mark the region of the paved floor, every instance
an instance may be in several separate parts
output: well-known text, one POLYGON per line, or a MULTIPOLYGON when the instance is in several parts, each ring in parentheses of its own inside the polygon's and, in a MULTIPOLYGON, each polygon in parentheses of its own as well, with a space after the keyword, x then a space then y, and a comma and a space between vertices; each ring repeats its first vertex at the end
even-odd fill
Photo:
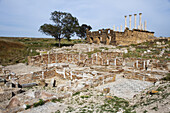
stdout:
POLYGON ((18 63, 20 64, 10 65, 5 67, 5 69, 12 70, 10 71, 18 75, 25 74, 27 74, 31 72, 41 71, 43 69, 40 67, 38 67, 27 65, 23 63, 18 63))
POLYGON ((118 97, 129 99, 132 99, 134 95, 138 94, 139 93, 145 89, 151 86, 152 84, 153 86, 153 83, 145 81, 136 80, 130 79, 119 78, 114 82, 113 82, 100 86, 99 85, 96 89, 100 90, 101 92, 103 89, 104 88, 110 88, 110 93, 118 97))

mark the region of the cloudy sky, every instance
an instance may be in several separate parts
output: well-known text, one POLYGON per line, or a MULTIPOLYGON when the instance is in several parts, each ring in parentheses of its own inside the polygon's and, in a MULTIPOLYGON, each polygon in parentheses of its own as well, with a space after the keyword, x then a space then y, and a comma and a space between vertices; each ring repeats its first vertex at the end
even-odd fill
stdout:
MULTIPOLYGON (((145 19, 147 22, 147 30, 155 32, 155 36, 163 36, 170 37, 170 0, 0 0, 0 36, 28 37, 50 37, 38 32, 39 27, 45 23, 53 23, 49 20, 51 12, 56 11, 62 11, 71 13, 74 16, 78 18, 80 24, 84 24, 83 23, 91 25, 93 29, 91 30, 97 30, 103 28, 109 28, 113 29, 113 24, 120 29, 120 25, 124 26, 124 15, 137 14, 142 13, 142 22, 143 24, 145 19)), ((132 16, 132 28, 134 25, 134 16, 132 16)), ((137 25, 139 22, 139 15, 137 15, 137 25)), ((127 18, 128 24, 129 27, 129 18, 127 18)))

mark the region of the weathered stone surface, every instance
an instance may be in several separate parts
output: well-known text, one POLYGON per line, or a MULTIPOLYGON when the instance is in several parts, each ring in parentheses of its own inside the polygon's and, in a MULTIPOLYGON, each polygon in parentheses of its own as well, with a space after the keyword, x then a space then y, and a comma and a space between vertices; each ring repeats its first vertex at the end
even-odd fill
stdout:
POLYGON ((39 80, 39 81, 38 85, 44 87, 46 86, 46 83, 44 79, 43 79, 39 80))
POLYGON ((12 92, 8 91, 9 92, 4 92, 0 93, 0 102, 7 100, 12 98, 12 92))
POLYGON ((109 45, 109 44, 114 45, 128 45, 132 44, 141 43, 146 41, 155 39, 154 36, 154 32, 151 32, 137 29, 129 30, 129 28, 126 28, 124 32, 115 31, 108 29, 102 29, 98 31, 94 31, 92 32, 87 30, 86 35, 87 33, 87 42, 90 43, 94 43, 99 44, 101 43, 109 45))
POLYGON ((41 98, 44 99, 52 98, 54 95, 46 92, 41 92, 41 98))
POLYGON ((34 94, 35 98, 40 98, 41 94, 41 91, 35 91, 34 94))
POLYGON ((17 97, 13 97, 10 101, 7 107, 5 108, 10 109, 11 108, 20 106, 20 102, 18 98, 17 97))

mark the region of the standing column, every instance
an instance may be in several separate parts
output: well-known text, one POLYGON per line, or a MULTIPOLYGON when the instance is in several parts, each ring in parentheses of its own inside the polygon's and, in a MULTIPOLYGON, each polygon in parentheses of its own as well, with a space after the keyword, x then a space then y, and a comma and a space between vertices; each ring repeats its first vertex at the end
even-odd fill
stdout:
POLYGON ((136 29, 136 15, 138 14, 134 14, 134 23, 135 21, 134 25, 134 29, 136 29))
POLYGON ((131 16, 133 15, 129 15, 129 28, 131 31, 131 16))
POLYGON ((113 31, 115 31, 115 24, 113 27, 113 31))
POLYGON ((136 68, 138 68, 138 59, 136 62, 136 68))
POLYGON ((148 68, 150 60, 147 60, 146 67, 147 65, 147 69, 148 68))
POLYGON ((114 64, 116 67, 116 57, 114 60, 114 64))
POLYGON ((125 30, 127 26, 127 16, 125 16, 125 30))
POLYGON ((120 31, 122 32, 122 24, 120 27, 120 31))
POLYGON ((44 71, 42 71, 42 79, 44 79, 44 71))
POLYGON ((117 31, 119 31, 119 27, 117 27, 117 31))
POLYGON ((141 18, 142 14, 143 13, 139 13, 139 24, 140 30, 142 27, 141 18))
POLYGON ((109 65, 109 60, 107 60, 107 65, 109 65))
POLYGON ((140 29, 140 25, 138 25, 138 29, 140 29))
POLYGON ((143 31, 143 24, 141 24, 141 28, 143 31))
POLYGON ((65 73, 66 72, 64 67, 63 74, 64 78, 66 78, 65 73))
POLYGON ((145 69, 145 61, 144 59, 143 65, 144 71, 145 69))
POLYGON ((144 21, 144 30, 146 30, 146 21, 144 21))

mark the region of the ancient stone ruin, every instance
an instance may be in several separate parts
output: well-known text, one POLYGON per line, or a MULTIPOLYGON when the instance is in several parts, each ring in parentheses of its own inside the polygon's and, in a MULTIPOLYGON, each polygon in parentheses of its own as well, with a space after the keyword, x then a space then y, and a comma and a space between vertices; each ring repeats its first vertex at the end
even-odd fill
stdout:
MULTIPOLYGON (((169 48, 169 39, 156 39, 155 41, 154 32, 146 31, 146 20, 144 30, 141 23, 141 12, 140 15, 140 19, 138 29, 136 27, 136 14, 134 14, 135 20, 134 29, 131 31, 131 15, 129 15, 129 29, 127 26, 126 15, 125 18, 125 29, 123 33, 121 25, 121 31, 117 31, 109 29, 104 29, 97 31, 92 31, 94 32, 87 31, 87 41, 92 44, 76 44, 73 46, 58 48, 53 48, 50 50, 39 51, 40 54, 35 56, 28 56, 28 60, 27 64, 20 63, 15 65, 4 66, 0 66, 0 113, 11 113, 16 112, 25 113, 58 112, 56 113, 75 112, 81 112, 83 108, 87 112, 98 112, 98 108, 100 112, 112 110, 112 112, 120 113, 127 112, 131 109, 135 110, 135 106, 139 103, 142 105, 147 105, 146 101, 153 105, 152 103, 160 103, 159 98, 162 102, 161 105, 164 109, 163 111, 170 111, 167 107, 170 104, 167 102, 170 92, 168 81, 165 85, 163 80, 161 79, 169 73, 170 67, 170 61, 166 59, 170 59, 169 48), (149 44, 153 44, 152 47, 148 47, 147 43, 138 44, 137 43, 149 41, 149 44), (125 46, 130 44, 137 44, 137 45, 125 46), (148 92, 150 86, 152 90, 148 92), (149 102, 148 98, 152 98, 149 102), (103 108, 107 106, 107 110, 103 108), (126 98, 129 101, 125 101, 126 98), (162 87, 157 87, 159 85, 162 87), (148 97, 146 100, 145 97, 148 97)), ((153 112, 153 108, 157 110, 154 105, 151 110, 153 112)), ((145 111, 143 110, 137 109, 136 111, 145 111)))
POLYGON ((137 29, 136 26, 136 14, 134 14, 135 21, 134 25, 134 29, 131 29, 131 16, 133 15, 129 15, 129 27, 127 27, 127 16, 125 16, 125 28, 123 32, 122 29, 122 24, 121 26, 121 30, 119 31, 118 26, 116 31, 114 26, 113 29, 101 29, 97 31, 92 31, 92 32, 87 30, 86 34, 87 36, 87 41, 88 43, 92 43, 101 44, 99 43, 110 45, 127 45, 141 43, 147 41, 151 41, 155 39, 154 34, 154 32, 148 31, 147 32, 146 25, 146 20, 144 23, 144 27, 143 29, 143 24, 141 22, 141 17, 142 13, 139 13, 140 18, 139 23, 139 25, 137 29))

